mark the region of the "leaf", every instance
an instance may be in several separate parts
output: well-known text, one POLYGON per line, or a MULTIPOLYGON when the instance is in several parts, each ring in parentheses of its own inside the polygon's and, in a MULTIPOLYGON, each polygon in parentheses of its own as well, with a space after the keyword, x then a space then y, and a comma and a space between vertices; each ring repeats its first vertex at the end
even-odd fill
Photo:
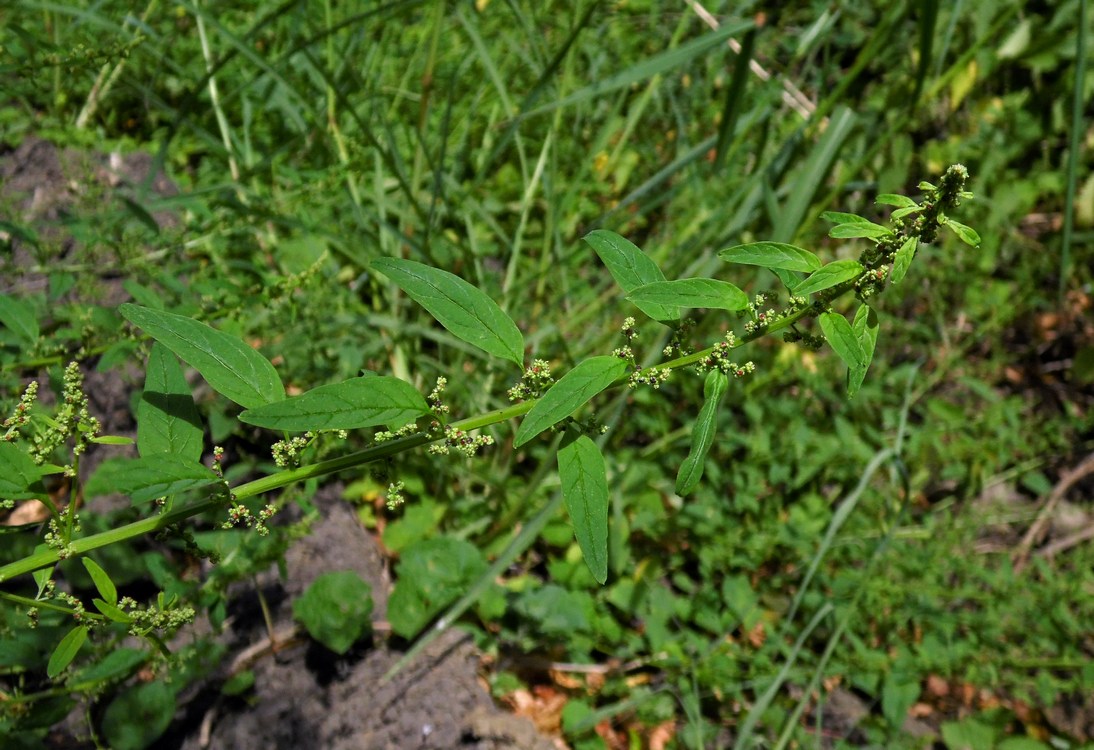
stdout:
POLYGON ((713 443, 716 430, 716 420, 719 407, 727 391, 729 381, 727 376, 719 370, 713 369, 707 375, 704 384, 704 403, 692 428, 690 450, 678 472, 675 489, 677 495, 686 496, 695 490, 703 476, 705 460, 713 443))
POLYGON ((39 483, 44 471, 27 454, 13 443, 0 442, 0 499, 13 500, 36 498, 45 494, 44 488, 39 483))
POLYGON ((906 196, 895 194, 881 194, 876 197, 875 203, 881 205, 887 205, 902 208, 909 208, 918 207, 916 201, 906 196))
POLYGON ((515 438, 515 447, 520 447, 542 432, 566 418, 625 374, 628 366, 627 362, 615 356, 600 356, 587 359, 577 365, 552 386, 538 401, 521 423, 515 438))
POLYGON ((509 316, 486 294, 465 280, 446 271, 408 260, 393 258, 379 258, 371 264, 372 269, 384 274, 410 297, 423 307, 446 329, 458 338, 491 354, 513 362, 519 367, 523 366, 524 346, 522 334, 509 316))
POLYGON ((864 267, 857 261, 848 259, 833 262, 825 265, 800 282, 793 290, 793 295, 802 296, 819 292, 855 278, 864 271, 864 267))
POLYGON ((749 302, 747 295, 737 287, 730 283, 712 279, 700 278, 691 278, 672 281, 656 282, 639 287, 627 295, 628 299, 636 303, 641 302, 690 308, 706 308, 736 311, 747 309, 749 302))
POLYGON ((897 284, 904 278, 917 250, 918 242, 918 237, 913 235, 907 238, 898 250, 894 258, 892 269, 890 275, 890 280, 892 284, 897 284))
POLYGON ((87 626, 77 626, 68 632, 57 645, 50 657, 47 667, 47 676, 52 679, 58 675, 72 662, 87 639, 88 631, 87 626))
MULTIPOLYGON (((636 246, 628 240, 611 231, 600 229, 591 232, 584 237, 585 242, 591 246, 609 271, 616 283, 628 294, 642 286, 665 281, 665 276, 654 262, 636 246)), ((647 302, 633 302, 641 311, 654 320, 663 321, 675 320, 679 318, 679 311, 676 306, 647 302)))
POLYGON ((862 238, 879 239, 892 235, 892 230, 880 225, 870 222, 858 222, 850 223, 840 224, 832 228, 829 232, 829 236, 833 238, 862 238))
POLYGON ((962 241, 971 246, 977 247, 981 244, 981 239, 979 235, 974 229, 952 219, 946 218, 945 223, 962 241))
POLYGON ((589 437, 581 435, 573 439, 565 440, 560 447, 557 457, 563 496, 574 527, 575 535, 587 565, 599 584, 606 583, 608 568, 608 511, 609 499, 605 461, 598 447, 589 437))
POLYGON ((849 368, 864 367, 864 355, 861 347, 850 325, 842 315, 832 312, 824 312, 818 318, 821 328, 827 340, 837 354, 849 368))
POLYGON ((242 412, 238 417, 243 422, 270 429, 293 431, 342 429, 355 429, 380 425, 403 425, 430 411, 424 398, 413 386, 395 377, 373 375, 354 378, 339 383, 320 386, 295 397, 242 412))
POLYGON ((118 308, 122 315, 199 372, 215 391, 245 408, 251 408, 283 399, 285 395, 283 386, 271 363, 246 343, 235 337, 188 317, 126 303, 118 308))
POLYGON ((134 504, 207 486, 222 481, 212 471, 199 463, 169 454, 158 454, 139 458, 115 458, 104 461, 85 485, 85 494, 89 497, 118 493, 128 495, 134 504))
POLYGON ((196 462, 201 459, 203 444, 203 431, 201 420, 183 371, 177 360, 164 345, 156 341, 149 356, 143 394, 137 406, 137 445, 140 455, 171 454, 196 462))
POLYGON ((863 355, 863 365, 848 369, 848 397, 852 399, 861 386, 874 356, 879 329, 879 323, 876 311, 864 303, 857 311, 852 325, 852 329, 862 351, 863 355))
POLYGON ((117 602, 117 593, 115 585, 105 570, 89 557, 82 557, 81 560, 102 599, 114 606, 117 602))
POLYGON ((393 632, 404 638, 412 638, 439 613, 466 591, 473 581, 480 577, 487 568, 482 552, 468 541, 451 537, 438 537, 418 542, 404 550, 396 567, 397 581, 388 601, 387 615, 393 632))
POLYGON ((102 715, 101 727, 104 738, 112 750, 143 750, 149 747, 166 731, 176 710, 175 687, 163 680, 156 680, 151 682, 139 683, 125 690, 111 702, 102 715))
POLYGON ((868 225, 873 224, 870 220, 857 214, 834 211, 826 211, 821 214, 821 218, 835 224, 864 224, 868 225))
POLYGON ((371 587, 356 572, 345 570, 324 573, 317 577, 300 596, 292 602, 293 617, 304 625, 311 637, 339 655, 345 654, 351 646, 371 629, 370 617, 373 607, 371 587))
POLYGON ((0 295, 0 323, 24 340, 32 344, 36 342, 40 333, 38 323, 32 307, 26 301, 6 295, 0 295))
POLYGON ((719 251, 718 255, 723 261, 791 271, 811 272, 821 267, 821 263, 817 256, 806 250, 789 244, 765 241, 736 246, 719 251))
POLYGON ((116 622, 127 623, 131 623, 133 619, 120 608, 101 599, 95 598, 92 604, 108 619, 116 622))

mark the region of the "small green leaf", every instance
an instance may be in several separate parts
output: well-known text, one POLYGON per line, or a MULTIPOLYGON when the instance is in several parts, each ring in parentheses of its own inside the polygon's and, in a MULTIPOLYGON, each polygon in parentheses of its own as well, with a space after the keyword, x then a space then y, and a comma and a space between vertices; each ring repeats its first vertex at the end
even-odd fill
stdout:
POLYGON ((875 203, 881 205, 887 205, 902 208, 909 208, 918 207, 917 202, 906 196, 895 194, 881 194, 876 197, 875 203))
POLYGON ((486 294, 465 280, 446 271, 408 260, 393 258, 379 258, 371 264, 372 269, 385 275, 409 296, 428 311, 442 326, 458 338, 491 354, 523 366, 524 344, 522 335, 513 320, 486 294))
POLYGON ((117 593, 115 585, 105 570, 92 559, 88 557, 82 557, 81 561, 91 578, 98 592, 104 601, 112 605, 117 604, 117 593))
POLYGON ((858 222, 856 223, 850 223, 840 224, 832 228, 829 232, 829 236, 833 238, 861 238, 880 239, 892 235, 892 230, 880 225, 870 222, 858 222))
POLYGON ((47 676, 52 679, 58 675, 72 662, 87 639, 88 631, 87 626, 77 626, 68 632, 57 645, 49 659, 47 667, 47 676))
POLYGON ((913 235, 907 238, 902 244, 895 255, 890 278, 891 284, 896 284, 903 280, 914 257, 918 246, 918 237, 913 235))
POLYGON ((121 314, 198 371, 215 391, 245 408, 251 408, 283 399, 285 395, 283 386, 271 363, 246 343, 235 337, 188 317, 126 303, 118 308, 121 314))
POLYGON ((101 599, 93 599, 93 604, 96 608, 102 614, 108 619, 115 622, 126 623, 132 622, 132 618, 120 608, 101 599))
POLYGON ((962 241, 971 246, 976 247, 981 243, 981 239, 978 233, 974 229, 952 219, 946 218, 945 223, 962 241))
POLYGON ((98 684, 126 678, 138 667, 150 658, 146 651, 139 649, 122 647, 110 652, 97 663, 92 664, 82 669, 69 680, 68 684, 70 688, 80 689, 84 686, 91 687, 102 687, 98 684))
POLYGON ((321 574, 292 604, 293 617, 304 625, 311 637, 339 655, 345 654, 351 646, 371 629, 370 617, 373 607, 371 587, 355 572, 346 570, 321 574))
POLYGON ((135 504, 207 486, 222 480, 200 463, 192 462, 180 457, 167 454, 158 454, 139 458, 117 458, 109 459, 101 464, 85 485, 85 495, 92 497, 115 493, 127 494, 135 504))
POLYGON ((747 309, 749 302, 747 295, 737 287, 727 282, 704 278, 692 278, 670 281, 656 282, 639 287, 628 294, 627 298, 632 301, 690 308, 706 308, 736 311, 747 309))
POLYGON ((32 306, 23 300, 6 295, 0 295, 0 323, 31 345, 37 341, 39 334, 39 326, 32 306))
POLYGON ((156 342, 152 347, 148 361, 143 394, 137 406, 137 446, 141 455, 172 454, 196 462, 201 458, 203 446, 203 429, 201 420, 183 371, 176 358, 163 344, 156 342))
POLYGON ((879 329, 879 323, 876 311, 864 303, 857 311, 852 325, 852 329, 863 353, 863 365, 848 369, 848 397, 852 398, 857 393, 863 382, 874 355, 879 329))
MULTIPOLYGON (((583 238, 591 246, 608 269, 613 278, 627 295, 642 286, 665 281, 665 276, 654 262, 640 249, 628 240, 611 231, 601 229, 592 231, 583 238)), ((644 313, 654 320, 666 321, 679 319, 679 311, 676 306, 649 302, 633 302, 644 313)))
POLYGON ((92 438, 88 441, 95 444, 110 445, 132 445, 135 441, 131 438, 124 436, 105 435, 92 438))
POLYGON ((515 447, 520 447, 542 432, 566 418, 625 374, 628 366, 627 362, 615 356, 599 356, 584 360, 567 373, 543 395, 523 420, 516 433, 515 447))
POLYGON ((825 312, 820 315, 818 319, 823 332, 830 345, 837 354, 849 368, 864 367, 864 354, 851 326, 842 315, 832 312, 825 312))
POLYGON ((342 429, 355 429, 380 425, 404 425, 429 412, 429 408, 421 394, 409 384, 397 378, 374 375, 354 378, 338 383, 321 386, 291 398, 242 412, 238 418, 246 423, 271 429, 291 431, 342 429))
POLYGON ((8 442, 0 442, 0 499, 17 500, 41 497, 46 492, 39 482, 44 471, 22 450, 15 444, 8 442))
POLYGON ((792 293, 797 296, 802 296, 819 292, 855 278, 863 272, 864 268, 858 261, 848 259, 832 262, 813 272, 810 276, 798 283, 792 293))
POLYGON ((608 512, 609 500, 605 461, 599 449, 591 439, 583 435, 570 439, 572 435, 561 444, 557 457, 563 496, 574 527, 575 535, 587 565, 598 583, 605 584, 608 570, 608 512))
POLYGON ((868 219, 859 215, 852 213, 833 211, 826 211, 821 214, 821 218, 834 224, 864 224, 868 225, 873 223, 868 219))
POLYGON ((395 634, 405 638, 412 638, 439 613, 466 591, 473 581, 480 577, 487 567, 481 551, 467 540, 444 536, 417 542, 404 550, 396 567, 396 583, 388 602, 388 619, 395 634))
POLYGON ((717 412, 728 389, 728 377, 719 370, 713 369, 707 374, 704 384, 704 403, 692 428, 690 452, 678 471, 675 489, 677 495, 686 496, 695 490, 701 480, 704 470, 705 459, 713 443, 716 430, 717 412))
POLYGON ((765 241, 746 244, 724 249, 718 252, 719 258, 727 262, 809 273, 821 267, 821 262, 817 256, 806 250, 789 244, 765 241))

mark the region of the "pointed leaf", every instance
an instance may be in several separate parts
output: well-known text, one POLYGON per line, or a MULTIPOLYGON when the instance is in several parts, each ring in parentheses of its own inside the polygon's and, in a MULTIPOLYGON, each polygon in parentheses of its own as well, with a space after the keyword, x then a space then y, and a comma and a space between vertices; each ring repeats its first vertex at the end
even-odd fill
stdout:
POLYGON ((633 302, 646 302, 669 306, 677 306, 689 308, 706 308, 736 311, 747 309, 749 302, 747 295, 737 287, 727 282, 705 278, 693 278, 672 281, 656 282, 639 287, 628 294, 627 298, 633 302))
POLYGON ((522 335, 513 320, 486 294, 465 280, 446 271, 408 260, 393 258, 380 258, 371 263, 372 269, 385 275, 409 296, 428 311, 441 325, 458 338, 488 353, 515 363, 518 367, 523 365, 524 343, 522 335))
POLYGON ((62 639, 53 652, 47 664, 47 674, 50 679, 54 678, 58 675, 72 662, 87 639, 88 631, 87 626, 77 626, 68 632, 62 639))
POLYGON ((82 557, 81 560, 102 599, 112 605, 117 603, 117 593, 115 585, 105 570, 89 557, 82 557))
POLYGON ((876 311, 863 303, 857 311, 852 325, 852 329, 863 353, 863 365, 848 369, 848 397, 852 398, 857 392, 862 384, 873 357, 879 330, 879 323, 876 311))
POLYGON ((904 278, 917 250, 918 242, 918 236, 910 236, 903 243, 895 255, 890 276, 890 280, 892 284, 897 284, 904 278))
POLYGON ((196 463, 202 457, 203 431, 200 416, 192 398, 191 391, 176 357, 163 345, 157 342, 153 345, 148 361, 144 391, 137 407, 137 447, 142 456, 157 454, 172 454, 196 463))
POLYGON ((13 443, 0 441, 0 500, 17 500, 34 498, 43 495, 45 490, 39 483, 44 471, 26 453, 13 443))
POLYGON ((129 496, 134 504, 145 502, 156 498, 168 496, 214 484, 222 480, 203 465, 170 454, 156 454, 135 459, 127 458, 117 458, 109 459, 101 464, 85 485, 85 494, 89 497, 104 495, 117 492, 129 496))
POLYGON ((126 303, 118 309, 125 318, 171 350, 174 354, 197 370, 215 391, 245 408, 250 408, 283 399, 285 395, 281 381, 270 362, 246 343, 235 337, 188 317, 126 303))
POLYGON ((817 256, 806 250, 789 244, 765 241, 741 245, 721 250, 718 255, 723 261, 791 271, 811 272, 820 268, 822 264, 817 256))
MULTIPOLYGON (((614 232, 600 229, 591 232, 583 238, 595 251, 625 294, 629 294, 637 288, 650 284, 665 281, 665 276, 653 261, 634 244, 614 232)), ((635 305, 653 320, 664 321, 679 319, 679 311, 675 305, 665 305, 652 302, 641 302, 635 301, 635 305)))
POLYGON ((881 194, 876 197, 875 204, 894 206, 900 208, 909 208, 918 207, 917 202, 906 196, 895 194, 881 194))
POLYGON ((864 268, 858 261, 848 259, 833 262, 825 265, 800 282, 793 290, 793 295, 802 296, 819 292, 855 278, 863 272, 864 268))
POLYGON ((849 368, 864 367, 864 354, 851 326, 842 315, 832 312, 824 312, 818 318, 821 328, 827 340, 837 354, 849 368))
POLYGON ((981 243, 981 239, 979 235, 974 229, 952 219, 947 218, 944 223, 964 242, 970 246, 977 247, 981 243))
POLYGON ((115 622, 130 623, 133 619, 121 609, 114 604, 111 604, 101 599, 93 599, 93 605, 108 619, 115 622))
POLYGON ((37 341, 39 334, 39 326, 33 309, 29 303, 23 300, 5 295, 0 295, 0 323, 27 342, 32 344, 37 341))
POLYGON ((834 224, 863 224, 867 225, 874 224, 869 219, 853 213, 833 211, 826 211, 821 214, 821 218, 834 224))
POLYGON ((858 222, 850 223, 840 224, 832 228, 829 232, 829 236, 833 238, 861 238, 880 239, 888 236, 892 234, 891 230, 883 226, 870 222, 858 222))
POLYGON ((692 428, 690 452, 678 471, 675 489, 677 495, 686 496, 695 490, 701 480, 704 470, 705 459, 713 443, 716 430, 717 412, 728 388, 728 377, 719 370, 713 369, 707 374, 704 384, 704 403, 692 428))
POLYGON ((608 512, 609 498, 604 458, 595 443, 586 436, 582 435, 562 442, 557 457, 563 496, 575 530, 575 535, 587 565, 598 583, 605 584, 608 570, 608 512))
POLYGON ((598 356, 585 360, 577 365, 552 386, 538 401, 522 422, 516 433, 515 447, 519 447, 572 414, 584 404, 611 385, 626 373, 628 365, 626 361, 614 356, 598 356))
POLYGON ((924 207, 917 205, 909 207, 897 209, 891 214, 890 218, 892 221, 896 221, 906 216, 924 211, 924 207))
POLYGON ((404 425, 429 412, 429 408, 424 398, 413 386, 395 377, 370 375, 318 387, 295 397, 242 412, 238 417, 243 422, 270 429, 290 431, 353 429, 382 425, 404 425))

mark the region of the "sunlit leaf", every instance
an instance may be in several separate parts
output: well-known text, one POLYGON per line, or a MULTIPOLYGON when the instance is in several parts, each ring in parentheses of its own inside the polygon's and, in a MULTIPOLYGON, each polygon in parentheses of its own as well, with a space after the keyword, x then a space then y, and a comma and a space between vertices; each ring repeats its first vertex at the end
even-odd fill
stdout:
POLYGON ((584 404, 611 385, 626 373, 628 365, 626 361, 614 356, 599 356, 587 359, 579 363, 550 388, 538 401, 522 422, 516 433, 515 447, 519 447, 572 414, 584 404))
MULTIPOLYGON (((592 231, 583 238, 591 246, 608 269, 613 278, 626 294, 646 285, 665 281, 665 276, 653 261, 640 249, 628 240, 611 231, 601 229, 592 231)), ((634 304, 653 320, 664 321, 679 319, 679 311, 676 306, 635 300, 634 304)))
POLYGON ((756 242, 720 250, 718 255, 723 261, 791 271, 812 272, 821 267, 821 262, 817 256, 806 250, 789 244, 774 242, 756 242))
POLYGON ((425 399, 413 386, 397 378, 373 375, 354 378, 338 383, 321 386, 297 396, 242 412, 238 417, 243 422, 270 429, 290 431, 353 429, 382 425, 402 426, 429 412, 425 399))
POLYGON ((608 569, 608 514, 609 498, 604 458, 595 443, 585 435, 568 436, 559 449, 557 457, 563 496, 575 530, 575 535, 586 562, 595 579, 602 584, 606 581, 608 569))

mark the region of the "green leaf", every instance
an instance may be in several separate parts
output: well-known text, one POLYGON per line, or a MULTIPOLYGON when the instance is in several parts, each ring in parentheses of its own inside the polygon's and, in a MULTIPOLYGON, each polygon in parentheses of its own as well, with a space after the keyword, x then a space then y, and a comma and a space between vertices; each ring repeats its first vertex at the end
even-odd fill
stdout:
POLYGON ((419 542, 405 549, 396 568, 397 581, 388 601, 388 619, 395 634, 405 638, 413 637, 446 607, 457 599, 487 568, 482 552, 469 542, 451 537, 438 537, 419 542))
POLYGON ((797 296, 802 296, 815 293, 832 287, 855 278, 863 272, 864 268, 858 261, 848 259, 832 262, 813 272, 810 276, 798 283, 792 293, 797 296))
POLYGON ((5 295, 0 295, 0 323, 31 345, 37 341, 39 334, 39 327, 33 308, 26 301, 5 295))
POLYGON ((864 354, 851 326, 842 315, 832 312, 824 312, 818 318, 821 328, 827 340, 837 354, 849 368, 864 367, 864 354))
POLYGON ((921 690, 918 676, 894 672, 887 675, 882 690, 882 711, 890 726, 898 728, 902 726, 907 716, 907 712, 919 697, 921 690))
POLYGON ((114 750, 142 750, 151 746, 167 729, 176 710, 175 692, 170 684, 161 679, 150 682, 138 684, 124 691, 113 700, 103 713, 101 728, 108 745, 114 750))
POLYGON ((47 667, 47 676, 52 679, 58 675, 72 662, 87 639, 88 631, 87 626, 77 626, 68 632, 57 645, 50 657, 47 667))
POLYGON ((203 430, 201 420, 183 371, 177 360, 164 345, 156 341, 149 356, 143 394, 137 406, 137 445, 140 455, 171 454, 196 462, 201 459, 203 444, 203 430))
POLYGON ((81 558, 82 563, 90 576, 98 592, 104 601, 112 605, 117 604, 117 593, 115 585, 105 570, 92 559, 86 556, 81 558))
POLYGON ((851 398, 857 393, 863 382, 874 355, 879 329, 879 323, 876 311, 864 303, 857 311, 852 325, 852 329, 863 353, 863 361, 862 365, 848 369, 848 397, 851 398))
POLYGON ((424 398, 414 387, 398 378, 372 375, 354 378, 338 383, 321 386, 291 398, 242 412, 238 418, 245 423, 276 430, 297 431, 329 429, 355 429, 380 425, 403 425, 430 411, 424 398))
POLYGON ((835 224, 862 224, 869 225, 874 224, 870 220, 857 214, 834 211, 826 211, 821 214, 821 218, 835 224))
POLYGON ((126 678, 138 667, 150 658, 146 651, 139 649, 122 647, 110 652, 99 662, 83 668, 68 681, 68 686, 93 687, 102 683, 126 678))
POLYGON ((714 369, 707 373, 704 384, 704 403, 692 428, 690 452, 678 471, 675 489, 677 495, 686 496, 695 490, 701 480, 704 470, 705 459, 713 443, 716 430, 716 420, 719 407, 728 389, 729 378, 719 370, 714 369))
POLYGON ((665 306, 677 306, 689 308, 706 308, 736 311, 747 309, 749 302, 747 295, 735 285, 718 280, 703 278, 693 278, 670 281, 656 282, 639 287, 628 294, 627 298, 633 302, 655 303, 665 306))
POLYGON ((558 452, 557 458, 563 496, 573 524, 576 538, 581 549, 586 563, 598 583, 605 584, 608 570, 608 513, 609 499, 605 461, 598 447, 589 437, 581 435, 573 439, 568 439, 563 442, 558 452))
POLYGON ((120 608, 101 599, 95 598, 92 603, 100 613, 110 620, 123 623, 131 623, 133 619, 120 608))
POLYGON ((283 399, 285 395, 283 386, 275 370, 268 360, 240 339, 216 330, 205 324, 188 317, 126 303, 118 308, 121 314, 198 371, 215 391, 245 408, 251 408, 283 399))
POLYGON ((906 239, 895 255, 890 278, 891 284, 897 284, 904 278, 917 250, 918 244, 918 236, 911 236, 906 239))
POLYGON ((35 464, 33 460, 15 444, 7 442, 0 442, 0 499, 17 500, 35 498, 44 495, 45 491, 39 482, 43 474, 43 469, 35 464))
POLYGON ((138 458, 113 458, 103 462, 85 485, 85 495, 92 497, 115 493, 127 494, 135 504, 211 485, 221 480, 211 470, 200 464, 167 453, 138 458))
POLYGON ((515 447, 520 447, 542 432, 566 418, 625 374, 628 366, 627 362, 615 356, 599 356, 584 360, 567 373, 542 396, 524 419, 516 432, 515 447))
POLYGON ((952 219, 946 218, 944 222, 962 241, 971 246, 976 247, 980 245, 981 239, 979 235, 974 229, 952 219))
POLYGON ((88 441, 95 444, 112 445, 134 445, 134 439, 125 436, 105 435, 92 438, 88 441))
MULTIPOLYGON (((654 262, 634 244, 617 234, 608 230, 599 229, 591 232, 584 237, 585 242, 591 246, 609 271, 615 281, 626 294, 646 285, 665 281, 665 276, 654 262)), ((641 311, 654 320, 663 321, 675 320, 679 318, 679 311, 675 305, 664 305, 659 303, 633 301, 641 311)))
POLYGON ((373 607, 371 587, 355 572, 346 570, 320 574, 292 604, 293 617, 304 625, 311 637, 339 655, 345 654, 351 646, 371 629, 370 617, 373 607))
POLYGON ((821 267, 821 262, 817 256, 806 250, 789 244, 765 241, 736 246, 719 251, 718 255, 723 261, 790 271, 813 272, 821 267))
POLYGON ((833 238, 861 238, 880 239, 892 235, 892 230, 880 225, 870 222, 858 222, 850 223, 840 224, 832 228, 829 232, 829 236, 833 238))
POLYGON ((371 268, 384 274, 409 296, 428 311, 441 325, 458 338, 491 354, 513 362, 519 367, 523 366, 524 346, 522 334, 509 316, 486 294, 457 275, 413 261, 394 258, 380 258, 371 263, 371 268))
POLYGON ((909 208, 918 207, 916 201, 906 196, 895 194, 881 194, 876 197, 875 204, 894 206, 900 208, 909 208))

